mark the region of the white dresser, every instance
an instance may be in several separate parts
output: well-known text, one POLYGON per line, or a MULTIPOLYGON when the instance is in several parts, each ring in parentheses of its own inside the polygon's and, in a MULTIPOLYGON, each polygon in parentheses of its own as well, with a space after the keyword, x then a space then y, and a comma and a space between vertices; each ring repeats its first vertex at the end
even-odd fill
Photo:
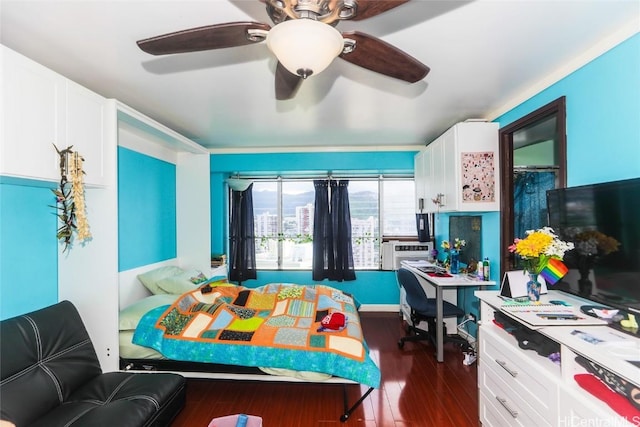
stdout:
MULTIPOLYGON (((627 360, 640 358, 640 339, 605 326, 577 326, 569 323, 565 326, 544 326, 536 331, 559 345, 560 353, 560 363, 556 363, 533 350, 520 348, 516 338, 494 323, 494 316, 503 304, 496 291, 476 291, 476 295, 480 301, 479 351, 478 356, 479 416, 483 426, 600 426, 632 426, 606 404, 579 386, 575 379, 575 375, 587 373, 586 369, 574 359, 579 356, 586 358, 634 385, 640 394, 640 368, 627 360), (573 331, 577 330, 600 337, 611 337, 611 342, 594 344, 587 341, 573 331), (637 348, 638 356, 633 356, 637 348)), ((563 300, 575 307, 591 304, 588 301, 555 291, 551 291, 542 297, 542 303, 552 300, 563 300)), ((640 410, 637 418, 631 419, 635 423, 640 423, 640 410)))

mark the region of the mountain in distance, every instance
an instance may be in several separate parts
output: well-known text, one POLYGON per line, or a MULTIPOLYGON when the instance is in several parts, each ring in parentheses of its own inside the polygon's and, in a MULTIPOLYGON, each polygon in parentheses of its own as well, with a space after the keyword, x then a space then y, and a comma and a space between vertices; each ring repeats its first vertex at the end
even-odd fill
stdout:
MULTIPOLYGON (((376 192, 364 191, 363 192, 349 193, 350 205, 352 209, 351 213, 353 218, 365 219, 371 216, 377 216, 378 212, 378 197, 376 192)), ((315 195, 314 191, 294 194, 283 194, 283 215, 286 217, 294 216, 296 207, 310 204, 314 205, 315 195)), ((276 191, 253 191, 254 214, 258 214, 268 212, 275 215, 277 212, 277 202, 276 191)))

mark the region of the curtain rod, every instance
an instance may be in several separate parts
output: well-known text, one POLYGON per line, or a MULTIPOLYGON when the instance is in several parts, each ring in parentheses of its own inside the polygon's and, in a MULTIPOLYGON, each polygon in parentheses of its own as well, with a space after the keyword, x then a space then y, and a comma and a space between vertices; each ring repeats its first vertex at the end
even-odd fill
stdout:
POLYGON ((410 179, 415 177, 409 174, 387 175, 362 175, 354 176, 330 174, 326 175, 310 176, 307 175, 303 176, 290 175, 284 176, 257 176, 237 174, 234 174, 229 177, 241 179, 250 179, 255 181, 266 180, 272 181, 281 179, 286 180, 307 181, 323 179, 344 179, 354 181, 360 180, 385 179, 410 179))
POLYGON ((513 169, 514 172, 523 171, 555 171, 559 170, 559 166, 552 165, 542 166, 535 166, 531 165, 533 166, 514 166, 513 169))

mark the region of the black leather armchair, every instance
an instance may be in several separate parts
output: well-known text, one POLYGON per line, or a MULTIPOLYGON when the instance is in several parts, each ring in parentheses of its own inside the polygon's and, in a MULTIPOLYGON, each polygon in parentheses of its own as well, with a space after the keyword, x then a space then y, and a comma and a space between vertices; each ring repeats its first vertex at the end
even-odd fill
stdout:
POLYGON ((102 373, 93 345, 75 307, 67 300, 52 306, 0 322, 0 419, 10 421, 18 427, 29 426, 55 427, 59 426, 92 427, 159 426, 168 426, 185 404, 185 380, 181 375, 166 373, 136 373, 114 372, 102 373))
MULTIPOLYGON (((428 340, 436 349, 436 315, 437 306, 435 298, 428 298, 424 290, 415 275, 409 270, 401 267, 397 272, 397 278, 399 285, 405 289, 407 302, 411 309, 411 324, 407 328, 407 335, 399 339, 398 345, 401 349, 406 341, 415 341, 428 340), (424 320, 427 324, 427 330, 418 328, 418 324, 424 320)), ((459 317, 464 315, 464 311, 455 305, 443 300, 443 317, 459 317)), ((438 326, 444 328, 444 342, 452 342, 460 346, 466 350, 469 346, 468 342, 456 334, 449 335, 446 330, 446 326, 443 324, 438 326)))

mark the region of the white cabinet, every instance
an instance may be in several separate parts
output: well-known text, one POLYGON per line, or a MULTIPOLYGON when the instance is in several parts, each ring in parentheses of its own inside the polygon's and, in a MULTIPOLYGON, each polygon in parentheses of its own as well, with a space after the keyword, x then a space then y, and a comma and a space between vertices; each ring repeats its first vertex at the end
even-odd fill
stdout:
MULTIPOLYGON (((605 403, 578 385, 574 375, 584 375, 587 371, 575 361, 578 356, 586 358, 626 381, 640 388, 640 375, 638 368, 603 347, 586 342, 572 333, 577 326, 547 326, 536 331, 558 345, 560 352, 560 362, 556 363, 532 350, 522 349, 515 337, 493 322, 495 314, 504 302, 498 298, 496 291, 478 291, 474 294, 480 299, 480 325, 478 335, 479 348, 478 359, 479 413, 482 426, 586 426, 605 425, 632 426, 605 403)), ((624 340, 626 344, 640 346, 640 340, 630 335, 626 336, 606 326, 579 326, 580 330, 624 340)), ((550 291, 546 298, 566 301, 572 306, 578 307, 591 302, 554 291, 550 291)))
POLYGON ((479 357, 482 361, 478 368, 478 379, 480 391, 480 411, 488 418, 482 421, 484 425, 497 425, 548 426, 555 425, 558 412, 558 387, 556 379, 560 374, 560 368, 545 360, 531 362, 528 357, 537 357, 530 354, 523 354, 508 337, 503 337, 493 329, 485 328, 480 335, 480 352, 479 357), (509 422, 495 424, 488 421, 493 417, 503 418, 509 422))
POLYGON ((117 148, 122 128, 132 124, 144 134, 151 151, 169 150, 175 156, 177 196, 177 256, 182 263, 204 270, 210 267, 210 228, 209 152, 201 146, 172 130, 115 100, 108 100, 0 44, 2 99, 0 114, 0 175, 56 183, 60 180, 59 158, 52 144, 61 149, 71 146, 84 157, 86 210, 93 239, 84 245, 75 243, 69 251, 58 253, 58 300, 68 299, 77 307, 84 322, 104 371, 119 370, 118 325, 119 294, 118 249, 118 169, 117 148))
POLYGON ((2 141, 0 145, 0 174, 29 178, 36 178, 53 181, 59 179, 58 157, 52 144, 58 144, 62 137, 62 131, 57 113, 62 109, 62 99, 64 91, 64 80, 58 75, 36 63, 2 46, 2 82, 3 88, 2 123, 2 141))
POLYGON ((421 156, 421 172, 416 174, 416 181, 423 179, 423 183, 416 182, 416 186, 424 190, 425 208, 428 212, 480 211, 498 211, 500 206, 498 145, 498 123, 469 121, 456 124, 435 140, 415 157, 421 156))
POLYGON ((72 145, 84 158, 85 181, 87 185, 104 186, 105 182, 104 152, 105 148, 104 119, 106 100, 102 97, 35 62, 7 48, 2 45, 2 79, 3 101, 1 118, 2 122, 2 142, 0 146, 0 174, 23 178, 50 181, 60 181, 59 159, 53 144, 62 149, 72 145))
POLYGON ((106 137, 105 128, 106 100, 102 97, 75 83, 67 80, 66 88, 65 132, 64 147, 73 146, 73 150, 78 152, 84 158, 83 169, 85 173, 84 180, 86 185, 102 186, 106 185, 106 137))

